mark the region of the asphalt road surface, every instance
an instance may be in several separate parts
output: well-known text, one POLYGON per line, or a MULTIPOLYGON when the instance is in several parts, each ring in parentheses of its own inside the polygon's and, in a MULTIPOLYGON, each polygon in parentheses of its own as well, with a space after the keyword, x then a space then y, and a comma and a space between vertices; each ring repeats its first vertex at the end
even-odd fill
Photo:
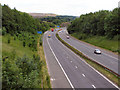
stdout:
POLYGON ((100 49, 102 52, 102 54, 97 55, 99 54, 94 54, 94 50, 97 48, 99 48, 92 45, 86 43, 76 39, 72 37, 69 38, 71 39, 67 39, 66 36, 67 36, 66 33, 66 28, 63 28, 63 31, 62 31, 58 33, 61 38, 70 45, 72 46, 81 52, 88 57, 95 61, 96 61, 102 65, 105 66, 115 72, 119 74, 120 76, 120 72, 118 68, 118 55, 116 55, 106 50, 100 48, 100 49))
POLYGON ((118 87, 114 84, 104 76, 88 64, 82 59, 69 49, 65 46, 56 38, 55 33, 56 32, 46 31, 43 37, 43 45, 46 59, 49 73, 51 78, 52 88, 94 88, 92 89, 99 88, 109 88, 113 89, 118 87), (51 36, 51 38, 48 38, 49 33, 51 36))

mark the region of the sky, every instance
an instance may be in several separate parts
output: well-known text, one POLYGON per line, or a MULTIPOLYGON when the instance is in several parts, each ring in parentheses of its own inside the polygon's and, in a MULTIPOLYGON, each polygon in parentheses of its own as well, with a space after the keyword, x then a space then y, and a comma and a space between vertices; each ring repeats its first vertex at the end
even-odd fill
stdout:
POLYGON ((0 0, 0 2, 2 5, 5 4, 9 6, 9 7, 13 9, 15 7, 17 10, 28 13, 52 13, 60 15, 66 15, 81 16, 79 15, 89 13, 91 12, 95 12, 101 10, 112 10, 117 7, 118 7, 118 4, 119 0, 0 0))

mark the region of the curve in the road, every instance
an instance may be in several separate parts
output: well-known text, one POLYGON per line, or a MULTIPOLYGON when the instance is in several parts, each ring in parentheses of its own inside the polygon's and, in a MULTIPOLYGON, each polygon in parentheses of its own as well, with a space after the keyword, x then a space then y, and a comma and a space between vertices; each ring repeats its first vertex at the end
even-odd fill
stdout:
MULTIPOLYGON (((54 54, 54 55, 57 59, 63 68, 67 76, 71 82, 75 89, 76 88, 117 88, 117 86, 107 80, 103 77, 91 67, 87 64, 79 57, 74 53, 66 47, 55 37, 55 33, 50 33, 52 36, 52 37, 48 39, 49 44, 49 48, 51 48, 51 49, 54 54)), ((49 32, 47 33, 49 34, 49 32)), ((50 58, 49 56, 48 58, 50 58)))
POLYGON ((66 33, 65 32, 61 32, 59 33, 58 33, 61 39, 62 39, 70 45, 72 46, 81 52, 88 57, 95 61, 96 61, 102 65, 105 66, 110 69, 116 73, 120 74, 119 73, 118 69, 119 71, 118 66, 118 58, 115 57, 117 56, 112 56, 111 54, 109 55, 108 53, 104 52, 104 50, 102 50, 103 52, 101 53, 103 54, 99 55, 94 54, 94 50, 97 48, 90 45, 84 43, 70 37, 70 39, 67 39, 66 37, 66 33))

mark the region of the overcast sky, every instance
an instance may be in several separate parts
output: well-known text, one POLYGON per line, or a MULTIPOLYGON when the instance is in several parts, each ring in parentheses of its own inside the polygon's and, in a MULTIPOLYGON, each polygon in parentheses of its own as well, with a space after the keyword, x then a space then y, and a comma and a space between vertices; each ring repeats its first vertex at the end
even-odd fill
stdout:
POLYGON ((15 7, 17 10, 24 12, 31 13, 52 13, 60 15, 67 15, 80 16, 81 14, 85 14, 91 12, 93 12, 101 10, 112 10, 117 7, 118 7, 118 4, 119 0, 0 0, 0 2, 3 4, 1 5, 6 4, 10 7, 13 8, 15 7))

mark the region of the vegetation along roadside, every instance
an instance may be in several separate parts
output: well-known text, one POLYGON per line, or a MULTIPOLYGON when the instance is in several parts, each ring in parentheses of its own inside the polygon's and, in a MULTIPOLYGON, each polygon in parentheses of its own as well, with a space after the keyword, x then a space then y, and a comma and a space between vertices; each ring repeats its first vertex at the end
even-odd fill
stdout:
POLYGON ((68 30, 69 34, 70 34, 76 38, 78 39, 92 44, 106 49, 112 51, 116 53, 120 53, 120 48, 118 46, 120 39, 120 29, 119 31, 120 25, 120 21, 119 17, 120 19, 119 11, 120 13, 120 8, 116 8, 111 11, 105 10, 101 10, 97 12, 84 14, 74 20, 73 20, 71 25, 69 25, 68 30))
POLYGON ((25 13, 18 11, 14 8, 15 9, 10 9, 9 6, 5 5, 3 6, 2 7, 3 14, 2 23, 3 21, 2 28, 2 36, 0 36, 1 39, 2 37, 2 89, 11 89, 30 88, 51 88, 50 77, 48 73, 46 64, 45 60, 44 55, 42 44, 42 40, 40 40, 41 36, 37 34, 37 31, 41 31, 44 32, 50 28, 51 27, 46 27, 46 24, 48 23, 40 22, 38 21, 40 20, 35 19, 31 16, 30 16, 26 13, 25 13))

